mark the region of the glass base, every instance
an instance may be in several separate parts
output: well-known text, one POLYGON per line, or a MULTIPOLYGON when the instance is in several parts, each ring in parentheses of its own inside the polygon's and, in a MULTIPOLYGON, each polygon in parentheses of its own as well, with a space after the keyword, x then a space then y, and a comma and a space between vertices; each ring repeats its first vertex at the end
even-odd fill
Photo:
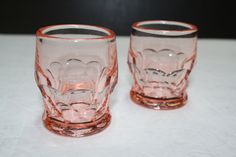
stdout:
POLYGON ((130 92, 130 96, 133 102, 134 102, 139 105, 149 108, 157 110, 167 110, 176 109, 181 107, 185 105, 187 100, 187 94, 183 94, 183 96, 179 98, 162 99, 158 99, 149 97, 147 97, 136 92, 132 90, 130 92))
POLYGON ((103 130, 110 124, 111 116, 109 112, 107 113, 106 113, 100 118, 95 121, 91 122, 81 123, 65 123, 49 117, 44 115, 43 122, 45 127, 50 131, 57 134, 64 136, 76 137, 80 137, 92 135, 102 131, 103 130))

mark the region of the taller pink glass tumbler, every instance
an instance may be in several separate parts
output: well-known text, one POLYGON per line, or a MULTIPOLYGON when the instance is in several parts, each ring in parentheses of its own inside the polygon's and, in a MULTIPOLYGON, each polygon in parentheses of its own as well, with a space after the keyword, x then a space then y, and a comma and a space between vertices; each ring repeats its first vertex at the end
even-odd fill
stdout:
POLYGON ((114 32, 108 29, 100 27, 87 25, 56 25, 42 28, 37 31, 36 36, 35 78, 42 95, 45 109, 43 116, 43 121, 46 128, 53 132, 61 135, 77 137, 90 135, 99 132, 109 125, 111 117, 109 112, 108 101, 110 96, 117 82, 118 71, 116 45, 114 32))
POLYGON ((173 21, 162 21, 156 20, 154 21, 145 21, 134 23, 132 26, 132 31, 130 41, 130 45, 128 57, 128 64, 133 77, 134 82, 130 94, 132 100, 136 103, 152 109, 163 110, 179 108, 185 104, 187 100, 187 96, 186 87, 187 89, 189 75, 193 67, 196 58, 197 42, 197 27, 193 25, 185 23, 173 21))

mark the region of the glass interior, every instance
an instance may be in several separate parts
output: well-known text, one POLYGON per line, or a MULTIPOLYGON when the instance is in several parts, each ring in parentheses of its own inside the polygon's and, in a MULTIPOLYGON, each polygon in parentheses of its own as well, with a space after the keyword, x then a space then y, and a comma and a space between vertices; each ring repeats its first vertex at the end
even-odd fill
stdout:
POLYGON ((86 25, 61 25, 57 26, 53 26, 46 29, 41 32, 44 34, 52 37, 63 38, 69 38, 73 39, 76 38, 85 39, 100 38, 105 37, 111 35, 111 33, 107 30, 99 27, 86 25))
POLYGON ((187 29, 190 29, 184 26, 179 25, 165 24, 158 23, 156 24, 144 24, 139 26, 142 28, 152 29, 161 30, 167 30, 169 31, 174 30, 183 31, 187 29))
POLYGON ((174 21, 165 21, 157 20, 155 21, 144 21, 136 23, 132 26, 133 30, 133 34, 147 33, 152 34, 163 35, 178 36, 195 33, 197 31, 197 27, 193 25, 186 23, 174 21))

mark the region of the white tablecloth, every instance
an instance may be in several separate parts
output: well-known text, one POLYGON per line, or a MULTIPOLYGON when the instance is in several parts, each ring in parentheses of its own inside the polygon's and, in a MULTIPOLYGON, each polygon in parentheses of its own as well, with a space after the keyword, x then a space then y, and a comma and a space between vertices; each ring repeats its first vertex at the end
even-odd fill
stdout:
POLYGON ((0 35, 0 157, 52 157, 56 156, 65 157, 236 157, 236 40, 199 40, 197 63, 190 78, 190 84, 188 88, 189 99, 187 105, 179 109, 167 111, 157 111, 149 109, 133 104, 129 98, 129 92, 132 81, 126 63, 129 37, 118 37, 117 41, 119 57, 119 80, 110 102, 110 107, 112 115, 112 121, 109 127, 102 132, 92 136, 80 138, 72 138, 62 137, 51 133, 44 128, 42 124, 41 118, 43 107, 39 91, 34 80, 34 61, 35 41, 34 36, 12 35, 0 35))

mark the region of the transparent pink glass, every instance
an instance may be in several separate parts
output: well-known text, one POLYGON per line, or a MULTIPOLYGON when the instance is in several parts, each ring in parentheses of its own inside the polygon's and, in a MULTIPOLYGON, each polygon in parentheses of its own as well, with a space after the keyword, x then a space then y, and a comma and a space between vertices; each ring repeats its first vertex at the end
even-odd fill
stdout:
POLYGON ((99 132, 109 125, 111 117, 109 111, 108 103, 109 97, 113 90, 117 82, 118 69, 117 64, 117 57, 115 35, 111 30, 101 27, 86 25, 56 25, 42 28, 37 31, 36 36, 35 78, 42 95, 45 108, 43 116, 43 121, 46 128, 53 132, 61 135, 77 137, 90 135, 99 132))
POLYGON ((128 64, 133 77, 134 82, 130 94, 133 101, 138 104, 150 108, 159 110, 174 109, 183 106, 187 100, 186 88, 188 84, 188 78, 195 62, 197 45, 197 27, 193 25, 185 23, 173 21, 162 21, 156 20, 154 21, 145 21, 134 23, 132 26, 132 32, 130 40, 130 45, 128 57, 128 64))

